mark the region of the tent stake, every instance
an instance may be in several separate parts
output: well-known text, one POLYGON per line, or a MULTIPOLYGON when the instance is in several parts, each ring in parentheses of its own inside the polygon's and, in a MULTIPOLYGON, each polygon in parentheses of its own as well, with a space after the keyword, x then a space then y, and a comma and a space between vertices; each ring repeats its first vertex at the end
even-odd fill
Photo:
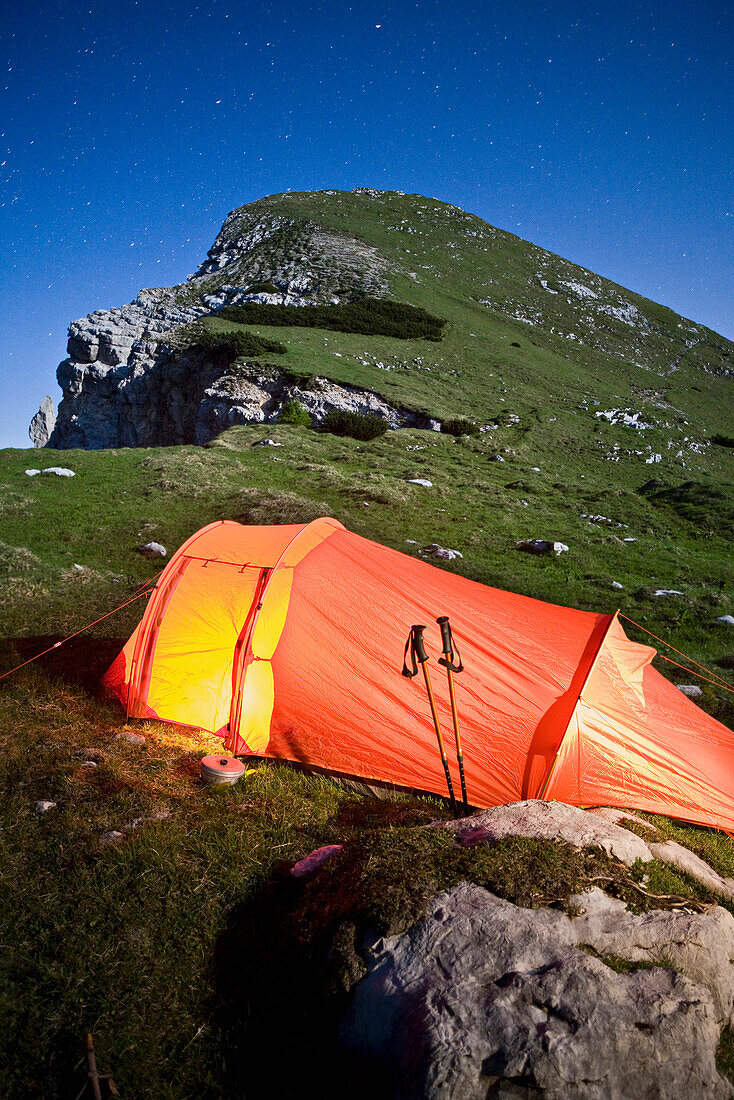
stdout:
MULTIPOLYGON (((406 647, 406 657, 409 648, 414 668, 416 660, 421 664, 440 753, 445 773, 448 790, 454 816, 458 818, 458 810, 453 788, 446 751, 442 734, 429 672, 427 666, 428 658, 423 641, 423 633, 426 625, 413 625, 406 647)), ((411 676, 416 673, 409 672, 404 662, 403 675, 411 676)))
POLYGON ((456 746, 457 759, 459 768, 464 812, 468 815, 469 809, 464 769, 462 746, 458 722, 458 716, 453 675, 463 671, 463 665, 457 649, 458 664, 454 664, 454 648, 452 634, 448 616, 441 616, 436 620, 441 630, 443 649, 443 658, 439 658, 439 663, 446 668, 447 674, 456 746))

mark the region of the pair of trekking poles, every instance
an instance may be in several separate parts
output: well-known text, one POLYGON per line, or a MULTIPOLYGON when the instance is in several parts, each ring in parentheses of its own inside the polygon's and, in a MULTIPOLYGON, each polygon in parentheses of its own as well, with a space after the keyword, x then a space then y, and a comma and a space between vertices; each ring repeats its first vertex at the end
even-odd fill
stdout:
MULTIPOLYGON (((421 665, 443 766, 445 773, 448 791, 454 816, 458 818, 458 809, 453 787, 445 745, 441 729, 428 666, 428 657, 422 636, 426 626, 418 624, 411 627, 405 650, 402 674, 410 678, 418 674, 418 664, 421 665)), ((443 651, 443 655, 437 662, 446 667, 460 777, 464 812, 468 814, 468 804, 454 683, 453 675, 463 672, 463 666, 460 655, 454 644, 448 616, 441 616, 436 620, 441 630, 443 651), (457 663, 453 662, 456 654, 457 663)))

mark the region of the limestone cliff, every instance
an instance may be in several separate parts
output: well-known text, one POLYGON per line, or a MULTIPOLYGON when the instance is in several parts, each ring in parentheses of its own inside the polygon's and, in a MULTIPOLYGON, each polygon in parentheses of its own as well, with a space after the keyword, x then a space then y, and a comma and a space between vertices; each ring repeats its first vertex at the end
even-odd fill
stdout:
MULTIPOLYGON (((260 363, 233 373, 215 356, 176 348, 176 331, 227 305, 253 301, 291 305, 335 303, 361 295, 388 294, 387 263, 376 250, 349 235, 328 230, 307 219, 263 214, 263 203, 234 210, 227 218, 204 264, 183 284, 167 288, 141 290, 133 302, 117 309, 96 311, 70 325, 66 359, 58 366, 57 379, 64 394, 51 435, 38 444, 58 448, 104 448, 204 443, 232 424, 274 419, 283 402, 294 395, 298 387, 288 386, 274 367, 263 371, 260 363)), ((334 407, 381 412, 396 424, 405 420, 373 395, 350 387, 332 387, 318 382, 308 395, 297 394, 316 416, 334 407)), ((38 437, 38 413, 34 420, 34 443, 38 437)))

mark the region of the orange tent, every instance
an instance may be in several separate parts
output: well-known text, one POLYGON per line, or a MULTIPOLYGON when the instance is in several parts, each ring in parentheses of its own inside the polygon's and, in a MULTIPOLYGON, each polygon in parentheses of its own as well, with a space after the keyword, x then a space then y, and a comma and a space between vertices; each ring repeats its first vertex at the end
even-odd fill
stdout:
MULTIPOLYGON (((248 527, 222 520, 195 533, 172 557, 158 581, 138 627, 104 678, 133 717, 151 717, 201 728, 222 735, 232 752, 298 761, 334 772, 445 794, 445 780, 423 684, 400 675, 404 643, 413 622, 430 623, 424 638, 433 659, 442 651, 436 616, 449 614, 466 670, 456 681, 469 800, 478 807, 535 797, 553 798, 577 805, 603 804, 633 807, 734 831, 734 734, 694 705, 650 665, 656 650, 628 641, 617 618, 548 604, 467 580, 353 534, 334 519, 323 518, 306 525, 248 527)), ((453 730, 446 678, 434 665, 434 685, 444 734, 453 730)), ((454 788, 459 789, 457 767, 452 761, 454 788)))

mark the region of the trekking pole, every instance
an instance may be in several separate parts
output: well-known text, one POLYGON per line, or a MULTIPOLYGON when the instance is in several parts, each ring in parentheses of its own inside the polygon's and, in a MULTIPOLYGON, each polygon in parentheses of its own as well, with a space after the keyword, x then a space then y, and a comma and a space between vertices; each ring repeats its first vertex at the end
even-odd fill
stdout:
POLYGON ((464 809, 467 814, 469 809, 467 794, 461 741, 458 722, 458 717, 453 676, 463 671, 463 665, 457 648, 456 653, 458 664, 454 664, 454 644, 448 616, 441 616, 436 620, 441 630, 443 649, 443 658, 439 658, 439 664, 446 666, 454 729, 458 764, 459 768, 464 809))
POLYGON ((445 773, 448 790, 454 816, 458 817, 458 812, 443 738, 440 727, 439 719, 427 664, 428 658, 423 641, 423 631, 427 628, 423 625, 413 625, 405 647, 403 675, 411 677, 417 674, 417 661, 421 664, 441 757, 445 773), (412 663, 412 673, 407 665, 407 661, 409 650, 412 663))

